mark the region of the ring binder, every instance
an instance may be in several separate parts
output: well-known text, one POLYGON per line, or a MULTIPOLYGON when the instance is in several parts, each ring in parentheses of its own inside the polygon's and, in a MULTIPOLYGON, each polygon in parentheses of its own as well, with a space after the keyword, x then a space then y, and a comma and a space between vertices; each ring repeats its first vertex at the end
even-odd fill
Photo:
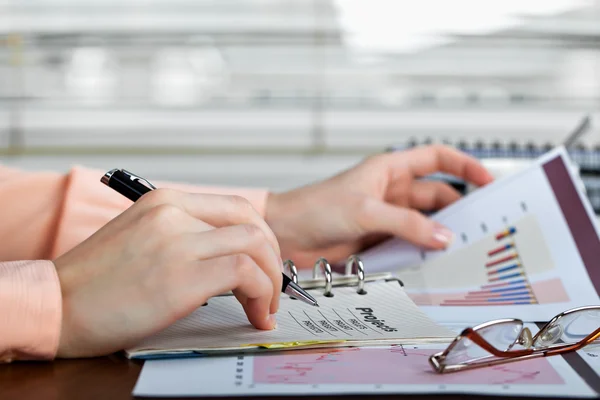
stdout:
POLYGON ((290 277, 293 282, 297 284, 298 284, 298 274, 297 269, 295 265, 292 260, 285 260, 284 263, 284 272, 286 268, 289 270, 291 276, 290 277))
POLYGON ((364 289, 364 284, 365 276, 364 265, 361 259, 356 255, 351 255, 348 259, 346 263, 345 276, 352 275, 353 271, 353 268, 356 264, 357 270, 356 274, 358 279, 357 290, 357 294, 363 295, 367 293, 364 289))
MULTIPOLYGON (((292 260, 285 260, 283 264, 284 268, 284 272, 287 268, 288 269, 290 273, 290 278, 294 283, 298 284, 298 273, 297 268, 293 262, 292 260)), ((295 300, 297 300, 297 298, 293 296, 290 295, 290 299, 295 300)))
POLYGON ((365 282, 381 280, 397 280, 403 287, 403 283, 391 273, 386 273, 366 274, 364 264, 358 255, 352 255, 347 258, 343 275, 341 273, 335 277, 332 267, 326 258, 322 257, 315 262, 312 272, 312 279, 299 281, 299 275, 296 267, 292 260, 284 260, 284 273, 288 272, 292 280, 306 289, 324 288, 324 296, 329 297, 334 297, 334 287, 349 286, 355 285, 357 294, 362 295, 366 295, 365 282), (319 273, 324 272, 324 276, 319 273))
POLYGON ((298 271, 291 259, 282 263, 289 280, 295 277, 304 289, 311 289, 322 307, 318 309, 299 304, 290 297, 281 298, 277 329, 266 331, 250 329, 247 315, 232 293, 215 296, 206 307, 200 307, 181 320, 126 350, 127 357, 143 359, 179 356, 215 355, 233 353, 251 353, 300 349, 378 345, 392 341, 399 343, 426 341, 439 341, 447 343, 455 333, 434 323, 422 312, 403 289, 403 283, 392 273, 381 273, 365 274, 362 260, 357 256, 351 256, 345 262, 347 273, 334 271, 332 267, 337 267, 337 263, 331 264, 323 257, 319 258, 311 271, 298 271), (314 278, 304 280, 302 272, 312 273, 314 278), (357 291, 364 291, 367 286, 369 293, 367 297, 358 295, 357 291), (330 296, 323 294, 323 287, 330 296))
POLYGON ((313 279, 318 279, 318 271, 323 268, 325 275, 325 290, 324 295, 327 297, 333 297, 332 288, 332 283, 333 279, 331 266, 325 258, 321 257, 316 262, 313 269, 313 279))

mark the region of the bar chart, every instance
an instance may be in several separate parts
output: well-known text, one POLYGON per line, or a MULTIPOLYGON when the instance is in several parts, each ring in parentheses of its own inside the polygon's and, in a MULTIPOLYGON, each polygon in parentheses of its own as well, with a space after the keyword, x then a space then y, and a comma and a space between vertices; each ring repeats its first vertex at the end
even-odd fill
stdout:
POLYGON ((484 265, 487 271, 489 284, 483 285, 480 290, 468 292, 464 299, 450 300, 445 301, 440 305, 507 305, 534 304, 538 303, 520 259, 517 247, 513 239, 518 230, 512 226, 494 236, 498 242, 507 242, 487 252, 491 260, 484 265))
POLYGON ((407 292, 418 305, 454 306, 480 306, 533 305, 569 301, 568 295, 558 274, 536 218, 534 214, 526 214, 503 229, 489 234, 460 249, 424 262, 417 267, 403 270, 399 274, 406 287, 407 292))

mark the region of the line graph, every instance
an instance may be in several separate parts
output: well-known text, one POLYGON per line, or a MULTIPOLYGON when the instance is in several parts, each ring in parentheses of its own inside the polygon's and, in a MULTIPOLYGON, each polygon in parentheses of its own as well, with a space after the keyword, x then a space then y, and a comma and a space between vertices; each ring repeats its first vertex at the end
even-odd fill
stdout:
POLYGON ((399 345, 353 348, 288 350, 280 352, 231 356, 156 360, 147 360, 134 391, 135 396, 191 397, 204 396, 249 396, 348 394, 483 394, 519 396, 538 396, 591 397, 597 395, 562 357, 536 358, 503 365, 448 374, 438 374, 431 369, 428 362, 429 357, 443 348, 443 344, 429 345, 399 345))
POLYGON ((315 350, 291 351, 276 355, 257 357, 253 357, 253 384, 352 384, 356 385, 365 384, 430 384, 434 385, 447 384, 523 385, 561 385, 565 382, 548 361, 542 358, 506 365, 452 374, 438 375, 430 369, 428 363, 429 356, 438 351, 433 349, 422 349, 416 346, 397 346, 381 348, 355 348, 319 351, 315 350))

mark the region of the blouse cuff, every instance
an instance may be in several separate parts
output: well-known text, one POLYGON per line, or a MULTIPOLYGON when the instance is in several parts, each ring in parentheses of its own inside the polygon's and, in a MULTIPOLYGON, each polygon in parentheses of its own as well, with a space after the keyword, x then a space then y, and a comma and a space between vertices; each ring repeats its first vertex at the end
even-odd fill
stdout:
POLYGON ((54 264, 50 261, 17 261, 13 262, 0 263, 0 362, 10 362, 14 360, 43 359, 51 359, 55 357, 58 347, 60 335, 62 315, 62 299, 59 280, 54 264))

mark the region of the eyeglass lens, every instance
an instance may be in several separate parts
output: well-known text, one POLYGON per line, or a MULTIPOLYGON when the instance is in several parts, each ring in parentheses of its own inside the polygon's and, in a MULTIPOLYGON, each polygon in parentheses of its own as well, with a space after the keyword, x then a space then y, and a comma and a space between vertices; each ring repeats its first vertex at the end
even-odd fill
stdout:
MULTIPOLYGON (((574 344, 579 342, 600 327, 600 307, 597 308, 583 309, 566 314, 557 319, 547 326, 538 334, 536 339, 532 346, 536 348, 546 347, 554 345, 567 344, 574 344)), ((593 343, 599 343, 600 339, 598 339, 593 343)))
MULTIPOLYGON (((508 321, 497 323, 477 329, 476 332, 486 340, 491 345, 499 350, 506 351, 511 349, 519 339, 523 326, 520 321, 508 321)), ((476 360, 482 358, 491 356, 491 354, 467 338, 463 336, 447 354, 445 360, 449 364, 458 364, 476 360)))

